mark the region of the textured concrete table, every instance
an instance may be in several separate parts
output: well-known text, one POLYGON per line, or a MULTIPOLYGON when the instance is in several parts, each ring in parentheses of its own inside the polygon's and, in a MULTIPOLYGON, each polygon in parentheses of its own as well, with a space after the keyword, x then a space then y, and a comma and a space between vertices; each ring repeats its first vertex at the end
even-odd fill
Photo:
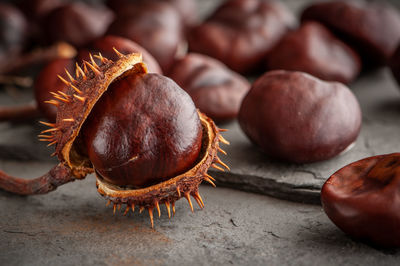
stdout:
MULTIPOLYGON (((363 127, 362 132, 354 148, 346 153, 329 161, 307 165, 290 165, 270 160, 251 145, 235 123, 224 125, 231 129, 225 136, 233 143, 225 149, 230 153, 222 158, 233 168, 230 173, 211 173, 218 178, 219 188, 201 186, 200 191, 205 201, 205 209, 196 208, 192 214, 185 200, 177 201, 177 214, 169 220, 163 207, 161 219, 155 219, 155 228, 151 229, 147 212, 140 215, 136 212, 125 217, 118 213, 113 217, 111 207, 105 207, 105 201, 96 191, 94 177, 90 176, 83 180, 68 184, 47 195, 26 197, 21 197, 0 191, 0 265, 188 265, 311 265, 398 265, 400 260, 400 249, 377 249, 352 240, 345 235, 330 222, 319 205, 303 204, 221 187, 226 186, 292 200, 317 203, 319 199, 319 188, 327 177, 343 165, 366 156, 400 150, 399 134, 400 130, 400 92, 387 70, 380 70, 363 76, 351 86, 361 103, 363 111, 363 127)), ((44 174, 55 162, 48 159, 51 151, 36 142, 36 134, 41 128, 37 123, 29 125, 13 125, 0 122, 0 168, 12 174, 28 178, 44 174)), ((294 9, 298 8, 303 1, 290 1, 294 9)), ((0 96, 0 104, 11 103, 4 95, 0 96)), ((24 101, 19 93, 13 92, 15 101, 24 101)), ((211 8, 216 2, 207 1, 211 8)))

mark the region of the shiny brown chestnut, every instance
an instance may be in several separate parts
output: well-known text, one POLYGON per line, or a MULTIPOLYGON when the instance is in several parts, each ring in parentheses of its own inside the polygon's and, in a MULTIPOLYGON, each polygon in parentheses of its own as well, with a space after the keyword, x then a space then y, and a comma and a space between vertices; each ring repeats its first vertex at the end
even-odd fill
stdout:
POLYGON ((321 199, 324 210, 330 219, 342 230, 351 237, 384 247, 400 247, 400 153, 394 153, 392 154, 382 155, 366 158, 348 165, 339 170, 335 173, 327 180, 322 188, 321 195, 321 199))
POLYGON ((250 88, 250 84, 245 78, 229 69, 219 61, 205 55, 190 53, 175 62, 170 71, 169 76, 191 96, 196 106, 209 117, 218 122, 222 122, 236 118, 239 111, 240 105, 243 98, 250 88))
MULTIPOLYGON (((102 55, 111 60, 116 60, 119 58, 116 54, 114 49, 116 49, 121 53, 125 54, 134 53, 138 53, 142 54, 143 61, 147 66, 149 72, 154 73, 163 74, 160 66, 153 56, 145 49, 136 43, 129 39, 117 36, 108 35, 97 39, 90 44, 89 47, 80 50, 78 56, 78 62, 83 62, 83 60, 89 61, 91 60, 89 54, 97 54, 100 52, 102 55)), ((95 58, 96 62, 100 63, 99 59, 95 58)))
POLYGON ((305 72, 324 80, 341 82, 347 84, 351 82, 356 78, 360 71, 361 65, 360 59, 354 50, 338 39, 324 26, 317 22, 309 21, 301 25, 299 29, 286 34, 271 52, 267 59, 267 64, 269 69, 280 69, 305 72))
POLYGON ((333 1, 314 3, 304 10, 302 14, 302 21, 309 20, 317 20, 331 29, 357 50, 362 56, 364 61, 369 67, 386 64, 390 58, 400 41, 400 14, 395 8, 386 4, 379 3, 378 1, 367 2, 363 0, 341 1, 333 1))
POLYGON ((279 70, 267 72, 256 81, 242 102, 238 117, 239 123, 242 129, 253 143, 260 147, 267 155, 286 161, 298 163, 309 163, 328 159, 337 155, 354 143, 360 131, 362 118, 359 104, 352 92, 343 84, 335 82, 325 82, 305 73, 279 70))
POLYGON ((90 6, 86 4, 78 2, 73 3, 69 3, 53 10, 43 19, 43 26, 45 30, 46 36, 50 42, 60 41, 64 41, 69 43, 76 47, 82 47, 88 44, 95 39, 103 35, 114 18, 112 11, 102 6, 90 6))
POLYGON ((295 21, 294 17, 283 5, 276 1, 248 0, 233 0, 226 2, 221 6, 202 24, 190 31, 188 38, 190 51, 205 54, 215 58, 221 61, 229 67, 239 73, 245 73, 253 71, 260 67, 268 53, 286 32, 289 28, 293 26, 295 21))
POLYGON ((153 227, 153 212, 155 208, 160 216, 160 204, 165 204, 170 217, 170 206, 175 214, 175 200, 186 197, 193 212, 191 197, 195 199, 200 207, 205 207, 197 188, 203 180, 212 183, 213 178, 207 174, 209 167, 224 170, 218 164, 227 167, 217 156, 218 151, 225 152, 219 148, 219 142, 228 143, 220 134, 221 130, 216 127, 213 121, 197 110, 189 95, 171 80, 158 74, 148 74, 140 54, 123 55, 116 50, 119 60, 112 61, 98 54, 101 64, 97 64, 94 60, 84 63, 83 68, 76 66, 76 76, 68 75, 68 92, 56 94, 54 100, 58 108, 56 123, 41 122, 51 128, 43 131, 39 137, 55 146, 55 154, 61 162, 43 176, 35 179, 28 180, 10 176, 0 170, 0 188, 17 194, 26 195, 47 193, 68 182, 83 178, 90 173, 96 173, 98 192, 108 199, 108 204, 114 202, 114 212, 126 203, 125 215, 130 209, 139 208, 140 212, 147 208, 153 227))
POLYGON ((164 72, 166 72, 174 61, 174 58, 182 41, 183 28, 181 22, 179 14, 170 4, 157 1, 135 1, 135 2, 125 6, 124 10, 120 11, 115 21, 109 27, 107 34, 121 36, 134 41, 147 50, 150 54, 154 56, 164 72))

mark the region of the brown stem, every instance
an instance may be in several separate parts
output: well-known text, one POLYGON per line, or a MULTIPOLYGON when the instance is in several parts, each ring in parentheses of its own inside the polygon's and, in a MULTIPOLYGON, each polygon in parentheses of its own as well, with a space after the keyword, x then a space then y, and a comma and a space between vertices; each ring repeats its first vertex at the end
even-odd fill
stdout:
POLYGON ((10 176, 0 170, 0 189, 13 193, 21 195, 45 194, 54 190, 58 187, 66 183, 74 181, 76 178, 71 174, 71 169, 67 167, 60 163, 56 166, 52 168, 49 172, 42 176, 37 178, 28 180, 10 176))
POLYGON ((51 46, 38 49, 33 51, 29 53, 23 54, 9 60, 6 63, 0 64, 0 73, 6 74, 15 72, 25 67, 29 66, 43 63, 51 60, 57 58, 63 57, 67 58, 71 58, 75 56, 76 52, 75 48, 70 45, 66 43, 58 43, 51 46))
POLYGON ((32 102, 24 105, 14 106, 0 106, 0 121, 20 121, 31 120, 35 118, 40 117, 40 113, 37 107, 36 103, 32 102))

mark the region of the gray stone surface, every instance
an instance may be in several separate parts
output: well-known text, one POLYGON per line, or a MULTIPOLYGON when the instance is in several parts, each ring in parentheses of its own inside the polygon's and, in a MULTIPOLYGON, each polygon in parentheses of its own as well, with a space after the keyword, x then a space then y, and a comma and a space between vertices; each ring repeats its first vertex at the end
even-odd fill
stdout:
MULTIPOLYGON (((49 194, 41 196, 21 197, 0 192, 0 265, 7 265, 254 265, 398 265, 400 258, 400 250, 392 249, 380 250, 354 241, 346 236, 329 221, 319 206, 289 202, 268 197, 224 188, 201 187, 200 191, 205 201, 206 208, 201 210, 196 206, 193 214, 184 199, 177 202, 177 211, 175 217, 168 219, 165 208, 161 208, 162 215, 160 219, 155 218, 155 228, 151 229, 147 213, 138 214, 138 211, 125 217, 118 213, 113 217, 111 207, 104 207, 105 201, 96 192, 94 177, 90 176, 85 180, 68 184, 49 194)), ((28 163, 23 165, 12 162, 1 162, 0 167, 15 174, 27 177, 45 172, 51 165, 43 163, 28 163)))

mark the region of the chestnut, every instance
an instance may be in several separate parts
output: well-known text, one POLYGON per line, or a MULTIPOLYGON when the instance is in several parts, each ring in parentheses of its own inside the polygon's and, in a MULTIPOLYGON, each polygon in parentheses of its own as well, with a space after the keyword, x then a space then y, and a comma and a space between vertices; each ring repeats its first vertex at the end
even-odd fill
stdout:
POLYGON ((239 111, 240 105, 243 98, 250 88, 250 84, 245 78, 229 69, 219 61, 208 56, 194 53, 189 53, 184 57, 177 60, 171 68, 169 76, 191 96, 196 106, 203 112, 217 122, 222 122, 236 118, 239 111))
POLYGON ((170 4, 157 1, 136 1, 133 3, 125 6, 124 10, 119 13, 117 18, 109 27, 107 34, 121 36, 134 41, 146 49, 149 53, 155 57, 164 72, 168 70, 174 60, 175 55, 182 40, 183 29, 179 14, 170 4))
POLYGON ((205 54, 220 60, 230 68, 239 73, 246 73, 257 70, 261 66, 267 55, 289 28, 293 26, 295 21, 293 14, 277 1, 249 0, 232 0, 226 2, 221 6, 202 24, 192 29, 188 35, 189 51, 205 54))
POLYGON ((53 10, 43 19, 43 26, 45 29, 46 35, 50 42, 61 41, 67 42, 77 47, 83 47, 95 39, 103 35, 114 18, 112 11, 102 6, 90 6, 86 4, 78 2, 73 3, 69 3, 53 10))
POLYGON ((351 237, 384 247, 400 247, 400 153, 392 153, 394 154, 380 155, 366 158, 350 164, 342 168, 333 174, 325 183, 322 188, 321 195, 321 199, 324 210, 333 223, 351 237))
POLYGON ((356 78, 360 71, 361 65, 360 59, 354 50, 338 39, 324 26, 317 22, 310 21, 302 24, 300 28, 294 31, 287 33, 269 55, 267 59, 267 64, 269 69, 280 69, 305 72, 324 80, 341 82, 346 84, 351 82, 356 78))
POLYGON ((255 81, 242 103, 238 117, 239 124, 244 132, 254 144, 258 146, 269 156, 290 162, 301 163, 309 163, 328 159, 337 155, 354 143, 360 131, 362 118, 359 104, 352 92, 343 84, 335 82, 325 82, 305 73, 277 70, 268 72, 255 81))
MULTIPOLYGON (((83 60, 89 61, 91 60, 89 56, 90 53, 95 54, 100 53, 104 56, 114 61, 118 59, 118 57, 115 53, 114 49, 116 49, 121 53, 125 54, 132 53, 138 53, 142 54, 143 58, 143 62, 147 65, 149 72, 163 74, 160 66, 153 56, 146 50, 142 47, 136 43, 126 38, 108 35, 97 39, 94 41, 85 49, 80 49, 78 56, 78 62, 83 62, 83 60)), ((94 59, 100 64, 98 57, 94 59)))
POLYGON ((27 35, 27 24, 26 20, 24 16, 17 8, 10 4, 4 3, 0 3, 0 62, 6 62, 13 57, 17 55, 23 50, 26 43, 27 35))
POLYGON ((311 5, 302 12, 302 21, 309 20, 317 20, 341 36, 347 42, 355 47, 356 51, 360 53, 367 66, 372 67, 386 64, 390 58, 400 41, 400 17, 399 13, 395 8, 388 5, 376 2, 367 2, 363 0, 346 1, 342 0, 338 1, 319 2, 311 5))
POLYGON ((56 123, 40 122, 50 127, 39 134, 41 141, 50 142, 50 146, 55 145, 55 154, 60 162, 47 173, 35 179, 28 180, 14 177, 0 171, 0 188, 10 192, 22 195, 42 194, 55 190, 58 186, 75 180, 84 178, 90 173, 96 173, 96 184, 98 192, 108 200, 107 204, 114 203, 113 210, 119 209, 126 204, 125 213, 138 207, 140 212, 147 208, 153 227, 153 212, 154 208, 161 216, 160 205, 164 204, 170 218, 172 209, 175 214, 175 202, 185 196, 193 212, 192 196, 202 209, 205 205, 197 189, 202 181, 206 181, 214 185, 212 177, 206 173, 210 167, 224 171, 218 164, 229 169, 218 157, 217 152, 226 153, 219 147, 220 142, 229 144, 221 135, 222 130, 217 127, 212 120, 196 109, 189 95, 170 79, 158 74, 149 74, 140 54, 132 54, 124 55, 116 50, 119 59, 112 61, 98 54, 101 64, 97 64, 94 60, 84 62, 83 67, 76 66, 75 76, 68 75, 67 93, 57 92, 53 100, 58 104, 56 123))

